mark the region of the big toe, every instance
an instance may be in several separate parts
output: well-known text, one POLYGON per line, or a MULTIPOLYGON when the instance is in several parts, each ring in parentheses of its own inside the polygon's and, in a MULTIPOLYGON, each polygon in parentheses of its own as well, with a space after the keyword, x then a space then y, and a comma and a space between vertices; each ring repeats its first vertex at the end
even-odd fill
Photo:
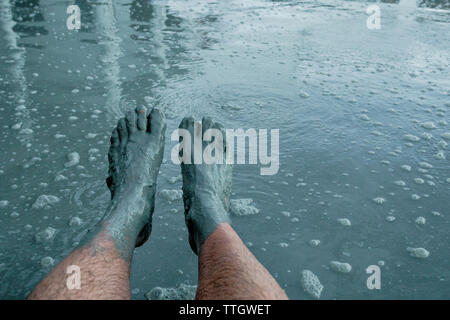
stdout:
POLYGON ((188 131, 193 135, 194 127, 194 119, 191 117, 184 117, 180 123, 179 127, 180 129, 184 129, 188 131))
POLYGON ((213 120, 209 117, 203 117, 202 122, 202 133, 204 136, 204 133, 208 130, 213 128, 213 124, 214 124, 213 120))
POLYGON ((146 131, 147 129, 147 125, 146 108, 142 106, 140 106, 135 109, 135 111, 137 119, 137 128, 142 131, 146 131))
POLYGON ((166 128, 166 119, 164 113, 158 109, 154 108, 153 108, 149 115, 147 120, 148 122, 148 131, 152 134, 163 136, 165 132, 166 128))
POLYGON ((125 118, 126 126, 128 130, 129 135, 131 135, 135 132, 137 131, 137 115, 135 111, 133 110, 129 110, 131 111, 128 111, 125 118))
POLYGON ((119 141, 120 146, 124 147, 127 143, 128 139, 128 131, 125 118, 121 118, 118 122, 117 129, 118 133, 119 141))

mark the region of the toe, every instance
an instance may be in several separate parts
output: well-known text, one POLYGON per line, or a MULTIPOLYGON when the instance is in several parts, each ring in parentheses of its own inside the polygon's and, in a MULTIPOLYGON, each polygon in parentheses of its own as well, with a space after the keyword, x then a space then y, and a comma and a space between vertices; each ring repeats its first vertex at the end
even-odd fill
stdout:
POLYGON ((153 108, 151 112, 148 117, 148 129, 152 134, 159 135, 164 135, 165 133, 166 125, 166 121, 164 113, 159 110, 160 109, 153 108))
POLYGON ((118 131, 118 128, 115 128, 112 133, 110 139, 111 147, 116 148, 120 145, 120 139, 118 131))
MULTIPOLYGON (((195 122, 193 118, 191 117, 186 117, 184 118, 183 118, 179 126, 179 129, 182 129, 187 130, 190 134, 191 140, 194 136, 194 124, 195 122)), ((180 138, 181 140, 181 137, 180 138)))
MULTIPOLYGON (((187 156, 190 160, 185 163, 189 164, 193 163, 193 140, 192 141, 194 134, 194 119, 191 117, 184 117, 179 125, 179 129, 181 129, 185 130, 189 132, 189 136, 187 137, 183 136, 180 134, 179 138, 179 142, 184 144, 189 144, 190 146, 190 153, 192 154, 187 156), (184 139, 188 139, 191 141, 184 141, 184 139)), ((184 158, 185 156, 183 153, 187 151, 183 148, 182 150, 180 147, 179 156, 180 158, 184 158)), ((184 162, 182 162, 183 166, 184 162)))
POLYGON ((118 129, 116 128, 115 128, 112 133, 110 141, 112 141, 111 142, 108 154, 109 166, 109 174, 112 175, 117 169, 117 163, 120 144, 118 129))
POLYGON ((195 120, 191 117, 184 117, 181 122, 179 126, 180 129, 185 129, 191 132, 191 134, 193 133, 194 121, 195 120))
POLYGON ((125 118, 121 118, 118 123, 117 129, 121 146, 125 145, 127 143, 128 139, 128 130, 126 124, 125 118))
POLYGON ((137 124, 136 120, 137 116, 135 111, 131 111, 131 110, 127 112, 126 117, 126 125, 128 130, 128 134, 130 135, 134 133, 137 129, 137 124))
POLYGON ((141 107, 137 107, 135 111, 137 116, 137 129, 145 131, 147 128, 147 123, 146 112, 146 108, 142 106, 141 107))
POLYGON ((202 120, 202 134, 204 135, 205 132, 209 129, 213 128, 213 120, 209 117, 204 117, 202 120))
POLYGON ((213 128, 218 130, 222 133, 223 141, 224 152, 226 152, 226 133, 225 129, 222 124, 218 122, 214 122, 212 126, 213 128))

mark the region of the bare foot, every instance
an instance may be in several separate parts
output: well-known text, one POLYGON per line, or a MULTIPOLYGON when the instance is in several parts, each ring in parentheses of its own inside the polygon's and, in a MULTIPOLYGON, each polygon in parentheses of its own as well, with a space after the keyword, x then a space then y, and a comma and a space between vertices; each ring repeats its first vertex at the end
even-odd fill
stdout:
MULTIPOLYGON (((191 164, 182 163, 181 167, 183 179, 183 196, 186 222, 189 232, 189 240, 192 250, 198 255, 201 247, 206 239, 217 227, 221 223, 231 223, 228 212, 232 183, 232 165, 222 164, 194 164, 194 152, 191 153, 191 164)), ((224 151, 223 149, 224 160, 226 157, 225 138, 225 134, 221 125, 213 121, 209 118, 203 118, 202 123, 198 122, 194 122, 193 118, 184 118, 178 127, 189 131, 192 139, 196 136, 203 141, 203 134, 209 129, 218 129, 222 132, 224 151)), ((211 142, 203 142, 202 147, 202 154, 205 149, 211 142)), ((194 150, 193 141, 191 141, 191 150, 194 150)))
POLYGON ((152 216, 154 208, 157 177, 164 153, 164 145, 166 124, 164 115, 158 109, 153 109, 150 114, 146 117, 146 109, 142 107, 128 113, 125 118, 120 119, 117 126, 112 132, 110 149, 108 154, 109 162, 109 176, 106 181, 111 193, 111 208, 104 217, 104 222, 110 235, 120 243, 125 246, 131 242, 137 247, 143 244, 148 238, 151 232, 152 222, 152 216))

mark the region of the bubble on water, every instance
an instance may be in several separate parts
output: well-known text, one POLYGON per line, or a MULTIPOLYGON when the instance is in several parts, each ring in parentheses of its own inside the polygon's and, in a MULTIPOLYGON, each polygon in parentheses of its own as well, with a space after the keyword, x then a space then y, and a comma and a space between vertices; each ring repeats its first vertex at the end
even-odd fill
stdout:
POLYGON ((441 133, 441 137, 446 140, 450 140, 450 132, 446 132, 442 134, 441 133))
POLYGON ((422 138, 426 140, 431 140, 433 137, 433 135, 427 132, 425 132, 421 135, 421 139, 422 138))
POLYGON ((286 217, 290 217, 291 215, 291 213, 287 211, 282 211, 281 214, 286 217))
POLYGON ((238 216, 244 216, 253 215, 259 213, 259 209, 254 206, 253 203, 253 199, 249 198, 245 198, 241 199, 232 199, 230 202, 230 210, 233 215, 238 216))
POLYGON ((50 195, 40 195, 33 204, 32 207, 32 209, 40 209, 44 208, 47 209, 52 205, 57 203, 61 200, 56 196, 50 195))
POLYGON ((441 160, 446 160, 446 157, 443 150, 439 150, 434 156, 436 159, 441 160))
POLYGON ((419 166, 423 168, 428 169, 433 168, 433 166, 427 162, 423 161, 419 163, 419 166))
POLYGON ((171 202, 173 201, 182 199, 183 194, 182 190, 172 189, 174 190, 164 189, 158 192, 158 194, 159 196, 168 201, 171 202))
POLYGON ((80 217, 74 216, 76 217, 72 217, 69 222, 69 226, 80 226, 82 223, 82 221, 80 217))
POLYGON ((279 243, 279 246, 282 248, 286 248, 290 245, 287 243, 281 242, 283 243, 279 243))
POLYGON ((370 119, 366 114, 362 114, 360 117, 361 120, 365 121, 369 121, 370 119))
POLYGON ((437 211, 433 211, 431 212, 433 216, 441 216, 441 213, 437 211))
POLYGON ((67 155, 68 163, 67 161, 64 165, 67 169, 67 167, 71 167, 76 165, 79 164, 80 158, 79 154, 76 152, 72 152, 67 155))
POLYGON ((351 265, 348 263, 341 262, 337 261, 331 261, 330 264, 331 269, 337 272, 342 273, 349 273, 352 269, 351 265))
POLYGON ((399 186, 404 186, 407 184, 405 182, 401 180, 396 180, 398 181, 394 181, 394 185, 395 184, 399 186))
POLYGON ((9 202, 8 200, 1 200, 0 203, 0 209, 6 208, 8 206, 9 202))
POLYGON ((423 128, 428 129, 434 129, 436 128, 435 124, 431 121, 425 121, 427 122, 423 122, 420 124, 423 128))
POLYGON ((391 222, 395 221, 396 217, 395 219, 395 216, 390 215, 386 217, 386 221, 391 222))
POLYGON ((89 133, 85 135, 86 139, 92 139, 96 137, 98 135, 94 133, 89 133))
POLYGON ((428 250, 418 247, 420 248, 407 247, 407 251, 411 253, 409 254, 413 257, 418 258, 427 258, 429 255, 430 254, 428 250))
POLYGON ((138 288, 134 288, 131 290, 131 294, 135 295, 139 293, 140 291, 140 289, 138 288))
POLYGON ((379 131, 375 130, 370 132, 372 133, 370 134, 377 136, 382 136, 383 134, 379 131))
POLYGON ((349 219, 345 218, 340 218, 336 220, 338 221, 337 222, 342 225, 345 226, 351 226, 351 221, 349 219))
POLYGON ((446 149, 448 145, 448 143, 446 141, 442 140, 440 140, 437 145, 438 145, 439 148, 446 149))
POLYGON ((78 117, 74 116, 69 116, 68 120, 72 122, 78 120, 78 117))
POLYGON ((307 243, 310 243, 308 244, 314 247, 318 246, 321 242, 320 240, 314 239, 312 240, 311 240, 307 243))
POLYGON ((404 171, 411 172, 412 168, 411 166, 407 165, 403 165, 402 164, 401 169, 403 169, 404 171))
POLYGON ((59 174, 55 177, 54 181, 58 182, 60 181, 67 180, 67 177, 63 176, 65 175, 59 174))
POLYGON ((421 178, 416 178, 414 179, 415 183, 420 184, 424 184, 425 181, 421 178))
POLYGON ((412 194, 411 197, 412 200, 419 200, 421 197, 420 196, 416 194, 412 194))
POLYGON ((47 256, 47 257, 42 258, 40 262, 41 266, 44 268, 48 268, 53 266, 54 264, 54 259, 51 257, 47 256))
POLYGON ((300 97, 304 98, 308 98, 310 95, 307 93, 303 91, 302 90, 299 94, 300 97))
POLYGON ((25 128, 19 131, 20 134, 28 135, 31 135, 33 132, 33 130, 29 128, 25 128))
POLYGON ((417 217, 415 220, 415 223, 420 225, 424 225, 426 223, 426 219, 425 218, 420 216, 421 217, 417 217))
POLYGON ((20 122, 15 124, 10 128, 14 130, 19 130, 22 126, 22 122, 20 122))
POLYGON ((36 242, 40 243, 49 242, 53 240, 55 236, 57 231, 56 229, 51 227, 47 227, 46 229, 39 232, 35 235, 35 238, 36 242))
POLYGON ((144 295, 148 300, 194 300, 197 289, 197 286, 184 284, 183 283, 174 288, 168 288, 156 287, 151 290, 144 295))
POLYGON ((28 168, 32 166, 36 163, 41 161, 42 159, 38 157, 34 157, 32 158, 23 165, 23 168, 28 168))
POLYGON ((88 154, 90 155, 94 155, 99 153, 100 150, 96 148, 92 148, 88 150, 88 154))
POLYGON ((319 299, 324 288, 319 279, 312 271, 308 270, 302 270, 301 273, 301 284, 305 292, 315 299, 319 299))
POLYGON ((420 140, 420 138, 414 135, 410 134, 405 134, 403 137, 404 140, 411 142, 416 142, 420 140))
POLYGON ((381 197, 377 197, 373 199, 374 202, 378 204, 382 204, 386 202, 386 199, 381 197))

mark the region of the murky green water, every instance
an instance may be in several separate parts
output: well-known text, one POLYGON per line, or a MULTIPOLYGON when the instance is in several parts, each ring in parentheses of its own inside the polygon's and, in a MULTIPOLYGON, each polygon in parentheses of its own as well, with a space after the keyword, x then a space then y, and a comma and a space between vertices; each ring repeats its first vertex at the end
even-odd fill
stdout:
MULTIPOLYGON (((110 197, 105 183, 110 131, 125 111, 140 104, 162 108, 168 117, 166 155, 159 179, 159 190, 180 190, 180 169, 170 161, 170 134, 185 115, 211 116, 230 128, 280 128, 280 171, 274 176, 259 176, 259 166, 236 165, 234 180, 234 198, 252 198, 260 213, 232 218, 235 228, 259 260, 267 267, 292 299, 308 298, 300 283, 300 270, 309 269, 318 276, 324 287, 322 299, 382 298, 450 298, 449 279, 450 156, 447 145, 450 141, 450 11, 417 9, 413 3, 381 4, 381 30, 368 30, 366 9, 370 3, 342 1, 158 1, 138 0, 118 1, 0 0, 0 158, 0 298, 23 298, 50 269, 41 266, 41 258, 52 257, 57 264, 77 243, 85 230, 99 221, 110 197), (67 5, 78 4, 82 14, 80 31, 67 30, 67 5), (368 290, 366 268, 371 265, 381 265, 381 290, 368 290), (46 208, 31 208, 40 195, 54 195, 60 200, 46 208), (350 263, 353 271, 344 275, 330 269, 330 260, 350 263), (406 247, 425 248, 430 256, 422 259, 411 256, 406 247), (79 164, 65 168, 68 153, 78 152, 79 164), (41 232, 50 227, 57 231, 52 239, 42 239, 41 232), (352 225, 346 228, 336 219, 348 218, 352 225), (318 247, 308 244, 312 239, 320 240, 318 247)), ((140 299, 154 286, 173 287, 181 283, 196 284, 197 274, 196 258, 188 246, 181 199, 170 201, 159 195, 151 240, 135 252, 131 280, 133 298, 140 299)))

